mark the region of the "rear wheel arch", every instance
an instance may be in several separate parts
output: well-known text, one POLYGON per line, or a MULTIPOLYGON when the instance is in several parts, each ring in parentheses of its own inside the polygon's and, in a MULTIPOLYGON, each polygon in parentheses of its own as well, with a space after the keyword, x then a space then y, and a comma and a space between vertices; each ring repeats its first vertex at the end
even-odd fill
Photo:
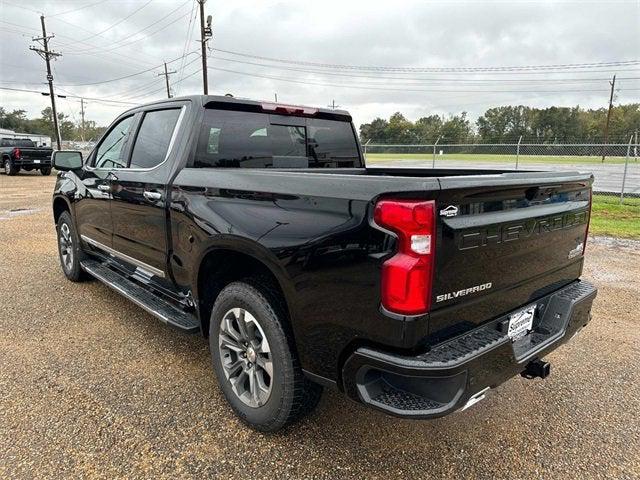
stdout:
POLYGON ((270 291, 272 297, 281 300, 281 307, 288 321, 291 321, 292 314, 291 303, 281 281, 271 266, 251 254, 237 250, 226 248, 212 248, 204 254, 199 265, 196 286, 196 295, 201 323, 202 334, 208 337, 209 329, 209 321, 214 302, 223 288, 235 281, 252 279, 250 282, 270 291))

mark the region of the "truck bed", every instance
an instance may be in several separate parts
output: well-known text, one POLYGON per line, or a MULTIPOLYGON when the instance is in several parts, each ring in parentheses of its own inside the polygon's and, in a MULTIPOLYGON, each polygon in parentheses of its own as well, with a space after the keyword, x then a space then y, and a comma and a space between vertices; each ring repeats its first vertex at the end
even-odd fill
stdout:
MULTIPOLYGON (((462 333, 564 286, 580 276, 583 262, 582 246, 587 232, 592 175, 583 173, 525 172, 490 170, 366 168, 358 169, 198 169, 184 168, 172 184, 173 197, 194 205, 187 197, 204 194, 206 201, 197 200, 196 217, 207 218, 211 207, 224 222, 223 230, 233 236, 254 238, 278 256, 291 277, 299 301, 301 337, 316 336, 329 323, 359 330, 353 319, 367 318, 380 319, 375 338, 381 343, 402 348, 418 349, 462 333), (379 311, 380 267, 383 259, 394 250, 393 239, 375 227, 372 216, 375 202, 387 197, 432 200, 436 202, 437 219, 435 244, 436 260, 433 288, 432 308, 429 314, 409 318, 399 339, 388 318, 379 311), (455 216, 446 217, 441 212, 451 206, 458 208, 455 216), (348 309, 337 309, 331 298, 339 298, 348 309), (294 259, 285 256, 288 249, 298 252, 294 259)), ((310 361, 326 374, 337 361, 323 362, 311 357, 310 361)), ((338 351, 345 346, 335 342, 326 342, 338 351)))

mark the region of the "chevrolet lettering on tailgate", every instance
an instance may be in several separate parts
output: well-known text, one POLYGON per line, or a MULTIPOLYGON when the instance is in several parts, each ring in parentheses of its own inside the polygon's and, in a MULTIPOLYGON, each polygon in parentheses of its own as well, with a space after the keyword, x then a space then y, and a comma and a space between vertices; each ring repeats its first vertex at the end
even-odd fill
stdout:
POLYGON ((561 215, 557 215, 521 222, 468 231, 460 235, 459 240, 459 250, 467 250, 485 246, 492 243, 496 244, 509 242, 529 238, 535 235, 541 235, 550 232, 574 227, 582 224, 586 224, 588 220, 588 210, 584 210, 577 212, 569 212, 561 215))

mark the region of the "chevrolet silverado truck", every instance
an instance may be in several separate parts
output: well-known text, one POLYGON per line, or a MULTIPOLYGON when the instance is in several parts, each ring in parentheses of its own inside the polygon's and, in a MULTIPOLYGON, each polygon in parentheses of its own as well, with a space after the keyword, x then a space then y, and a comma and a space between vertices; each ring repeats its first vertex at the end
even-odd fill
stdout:
POLYGON ((194 96, 166 100, 131 109, 118 117, 85 160, 80 152, 58 151, 53 162, 59 173, 52 201, 62 271, 71 282, 95 277, 170 326, 208 338, 213 368, 222 392, 237 415, 252 428, 275 432, 315 408, 324 387, 336 388, 353 400, 402 418, 430 419, 468 408, 511 377, 546 378, 551 368, 543 357, 575 335, 589 320, 596 289, 581 278, 590 215, 592 175, 582 173, 433 168, 382 168, 366 165, 350 115, 346 112, 214 96, 194 96))
POLYGON ((2 159, 2 164, 6 175, 15 175, 22 169, 29 171, 36 169, 40 171, 42 175, 50 175, 52 167, 51 159, 53 150, 49 147, 37 147, 33 141, 28 139, 0 138, 0 155, 2 159))

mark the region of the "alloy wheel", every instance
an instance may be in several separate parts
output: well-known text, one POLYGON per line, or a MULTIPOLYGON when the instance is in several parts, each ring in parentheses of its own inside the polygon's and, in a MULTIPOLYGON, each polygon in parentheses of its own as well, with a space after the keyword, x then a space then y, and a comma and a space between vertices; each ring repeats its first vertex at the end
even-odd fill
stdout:
POLYGON ((70 229, 67 223, 63 223, 60 228, 60 233, 59 237, 61 258, 65 270, 70 271, 73 265, 73 240, 71 234, 70 229))
POLYGON ((221 321, 218 341, 220 357, 225 375, 237 397, 245 404, 256 409, 265 404, 270 397, 273 381, 273 365, 269 343, 259 322, 251 313, 242 308, 233 308, 224 315, 221 321))

